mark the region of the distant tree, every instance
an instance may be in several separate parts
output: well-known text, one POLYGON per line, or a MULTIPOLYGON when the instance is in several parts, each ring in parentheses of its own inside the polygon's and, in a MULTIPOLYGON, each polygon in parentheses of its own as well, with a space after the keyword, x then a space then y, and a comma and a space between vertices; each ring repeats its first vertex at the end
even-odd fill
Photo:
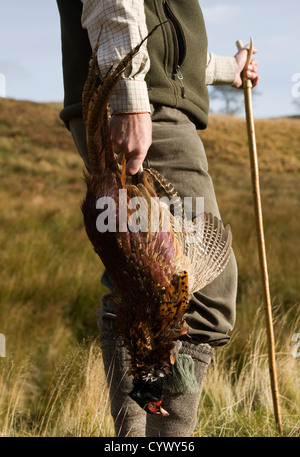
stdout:
MULTIPOLYGON (((244 111, 244 103, 243 90, 237 89, 227 85, 216 85, 211 87, 210 92, 210 99, 211 101, 215 100, 219 100, 223 103, 223 107, 218 110, 219 114, 232 115, 236 115, 244 111)), ((253 97, 259 94, 254 90, 252 94, 253 97)))

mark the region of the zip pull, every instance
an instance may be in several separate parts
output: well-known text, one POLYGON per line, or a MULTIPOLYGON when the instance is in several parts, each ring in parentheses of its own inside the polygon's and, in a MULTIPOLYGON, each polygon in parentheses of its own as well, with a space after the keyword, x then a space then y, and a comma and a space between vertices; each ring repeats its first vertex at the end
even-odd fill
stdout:
POLYGON ((185 89, 183 82, 183 76, 182 74, 179 66, 177 66, 176 71, 177 77, 179 81, 181 88, 181 96, 184 100, 186 98, 185 89))

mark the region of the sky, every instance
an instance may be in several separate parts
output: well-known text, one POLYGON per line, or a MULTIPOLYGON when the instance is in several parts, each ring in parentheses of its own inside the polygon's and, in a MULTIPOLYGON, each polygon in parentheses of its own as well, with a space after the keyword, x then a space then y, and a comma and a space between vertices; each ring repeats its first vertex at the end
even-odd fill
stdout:
MULTIPOLYGON (((254 102, 254 116, 260 118, 300 114, 293 102, 300 93, 300 0, 247 0, 204 0, 200 2, 205 19, 210 51, 216 54, 230 56, 236 53, 236 40, 241 39, 244 43, 248 43, 251 35, 258 50, 256 57, 259 63, 260 84, 255 90, 259 93, 254 102)), ((0 95, 16 99, 40 102, 63 101, 63 84, 61 62, 60 24, 58 11, 55 0, 0 0, 0 95)))

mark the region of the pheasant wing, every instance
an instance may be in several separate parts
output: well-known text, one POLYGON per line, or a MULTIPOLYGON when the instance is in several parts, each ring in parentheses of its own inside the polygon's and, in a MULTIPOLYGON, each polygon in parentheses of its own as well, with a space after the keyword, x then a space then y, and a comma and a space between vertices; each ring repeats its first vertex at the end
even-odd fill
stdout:
POLYGON ((231 229, 229 225, 224 228, 221 220, 210 213, 204 213, 192 221, 185 221, 185 254, 189 260, 191 273, 190 288, 190 293, 200 290, 210 283, 220 275, 228 263, 231 251, 232 237, 231 229))

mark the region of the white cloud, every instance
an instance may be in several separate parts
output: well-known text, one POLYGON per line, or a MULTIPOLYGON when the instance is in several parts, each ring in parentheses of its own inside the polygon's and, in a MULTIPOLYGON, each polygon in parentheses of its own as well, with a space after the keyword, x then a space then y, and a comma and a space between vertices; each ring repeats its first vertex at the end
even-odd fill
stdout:
POLYGON ((213 5, 215 6, 202 7, 202 11, 206 22, 212 24, 221 24, 225 22, 228 22, 228 20, 232 19, 237 16, 241 9, 239 6, 238 6, 213 5))

